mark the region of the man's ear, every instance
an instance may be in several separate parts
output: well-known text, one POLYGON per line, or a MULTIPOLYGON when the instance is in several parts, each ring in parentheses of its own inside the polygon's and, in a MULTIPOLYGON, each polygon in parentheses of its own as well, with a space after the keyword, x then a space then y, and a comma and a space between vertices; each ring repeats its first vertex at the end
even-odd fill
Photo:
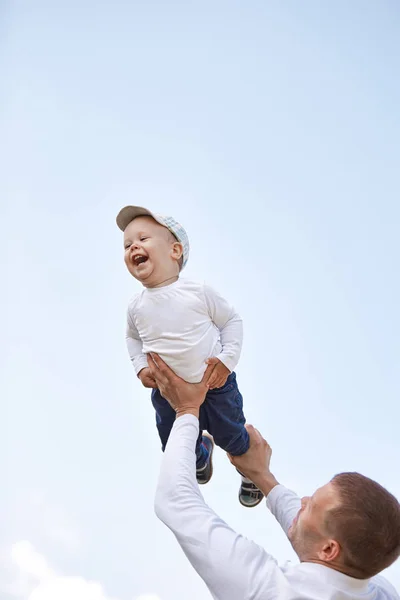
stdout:
POLYGON ((318 558, 325 562, 329 562, 336 561, 339 557, 341 553, 341 546, 336 540, 330 539, 324 543, 323 548, 318 551, 318 558))

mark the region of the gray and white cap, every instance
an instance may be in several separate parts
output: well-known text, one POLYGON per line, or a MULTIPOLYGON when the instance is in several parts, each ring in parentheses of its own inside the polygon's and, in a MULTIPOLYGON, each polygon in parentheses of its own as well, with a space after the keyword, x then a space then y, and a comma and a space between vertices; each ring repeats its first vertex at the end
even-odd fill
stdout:
POLYGON ((189 239, 185 230, 180 223, 178 223, 172 216, 165 216, 154 213, 143 207, 135 206, 126 206, 121 209, 116 218, 117 225, 123 232, 130 222, 136 218, 142 216, 149 216, 168 229, 182 246, 183 250, 182 259, 182 265, 181 269, 183 269, 188 261, 190 248, 189 239))

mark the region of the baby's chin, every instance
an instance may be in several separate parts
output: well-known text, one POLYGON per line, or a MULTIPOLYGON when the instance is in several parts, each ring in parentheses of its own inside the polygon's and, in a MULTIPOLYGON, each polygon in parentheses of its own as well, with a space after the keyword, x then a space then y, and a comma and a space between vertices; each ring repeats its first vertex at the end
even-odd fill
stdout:
POLYGON ((143 274, 133 273, 133 277, 140 283, 145 287, 157 287, 160 283, 163 280, 158 277, 154 277, 153 273, 147 274, 143 274))
POLYGON ((144 284, 147 280, 151 278, 152 274, 152 270, 151 270, 147 268, 141 268, 133 267, 129 266, 128 269, 131 275, 138 281, 144 284))
POLYGON ((147 287, 155 285, 152 281, 151 278, 152 277, 146 277, 139 275, 133 274, 133 276, 138 282, 147 287))

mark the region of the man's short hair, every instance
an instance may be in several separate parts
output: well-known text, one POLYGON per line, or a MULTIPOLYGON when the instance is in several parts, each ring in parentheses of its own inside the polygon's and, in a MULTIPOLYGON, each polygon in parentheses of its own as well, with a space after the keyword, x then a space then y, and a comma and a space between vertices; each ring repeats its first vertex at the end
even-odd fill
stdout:
POLYGON ((400 556, 400 505, 397 499, 383 487, 376 482, 358 473, 342 473, 337 475, 331 480, 338 493, 339 505, 329 511, 326 518, 326 525, 329 534, 341 545, 344 565, 347 569, 346 573, 360 579, 370 578, 389 566, 400 556))

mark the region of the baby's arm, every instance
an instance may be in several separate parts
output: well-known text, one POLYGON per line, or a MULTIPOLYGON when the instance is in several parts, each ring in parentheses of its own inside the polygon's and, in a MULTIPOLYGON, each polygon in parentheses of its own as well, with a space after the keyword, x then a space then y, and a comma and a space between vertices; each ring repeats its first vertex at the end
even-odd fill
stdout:
POLYGON ((144 368, 148 367, 147 358, 146 354, 142 353, 142 342, 132 316, 128 309, 127 319, 126 338, 126 342, 130 358, 135 370, 137 375, 144 368))
POLYGON ((153 388, 157 387, 148 367, 147 355, 142 352, 142 343, 137 329, 134 323, 132 316, 128 310, 127 321, 126 342, 130 358, 137 375, 140 379, 144 387, 153 388))
MULTIPOLYGON (((209 313, 212 320, 219 330, 221 338, 222 351, 216 358, 225 368, 226 375, 225 382, 229 373, 234 370, 239 360, 243 341, 243 329, 242 320, 233 307, 219 294, 211 287, 204 285, 204 292, 209 313)), ((212 379, 210 379, 210 387, 212 387, 212 379)), ((217 381, 221 386, 221 378, 217 381)), ((213 358, 209 361, 212 365, 213 358)), ((216 370, 220 366, 216 364, 216 370)), ((223 370, 221 367, 221 376, 223 370)))

